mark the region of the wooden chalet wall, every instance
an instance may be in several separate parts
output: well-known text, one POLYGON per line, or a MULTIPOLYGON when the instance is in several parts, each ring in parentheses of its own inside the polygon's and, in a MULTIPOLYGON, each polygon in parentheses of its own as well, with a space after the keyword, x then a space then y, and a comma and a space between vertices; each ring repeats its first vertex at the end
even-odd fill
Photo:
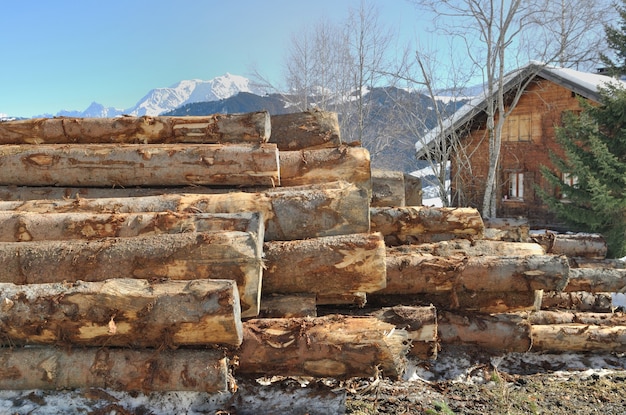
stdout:
MULTIPOLYGON (((503 131, 500 166, 498 176, 497 213, 499 217, 527 217, 533 223, 548 223, 553 219, 547 211, 547 207, 535 193, 534 186, 538 185, 546 190, 551 191, 540 171, 541 165, 552 166, 549 155, 551 151, 562 155, 562 151, 555 138, 555 126, 560 125, 563 111, 580 111, 578 99, 572 91, 546 79, 541 79, 530 84, 509 117, 531 117, 531 128, 529 136, 525 141, 508 141, 507 136, 507 122, 503 131), (523 173, 523 198, 518 200, 508 197, 510 173, 523 173)), ((460 206, 469 206, 479 208, 482 204, 484 193, 483 185, 487 177, 489 158, 487 132, 483 121, 481 126, 472 130, 462 141, 465 153, 470 155, 471 172, 461 168, 459 180, 452 182, 452 195, 461 192, 461 198, 452 201, 460 206)), ((458 167, 453 161, 451 177, 456 177, 458 167)))

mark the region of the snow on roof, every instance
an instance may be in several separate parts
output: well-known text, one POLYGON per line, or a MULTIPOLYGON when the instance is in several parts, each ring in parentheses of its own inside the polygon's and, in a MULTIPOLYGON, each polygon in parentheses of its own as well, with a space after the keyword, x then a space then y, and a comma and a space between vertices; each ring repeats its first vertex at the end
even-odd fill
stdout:
MULTIPOLYGON (((506 74, 503 80, 504 90, 508 91, 528 78, 538 76, 563 86, 584 97, 599 102, 599 87, 611 84, 616 84, 626 88, 626 82, 600 74, 583 72, 567 68, 556 67, 533 61, 524 66, 506 74)), ((443 121, 442 128, 438 127, 432 129, 415 143, 415 147, 418 157, 424 152, 430 143, 443 134, 447 136, 474 118, 478 114, 486 109, 488 95, 486 90, 472 98, 452 115, 443 121)))

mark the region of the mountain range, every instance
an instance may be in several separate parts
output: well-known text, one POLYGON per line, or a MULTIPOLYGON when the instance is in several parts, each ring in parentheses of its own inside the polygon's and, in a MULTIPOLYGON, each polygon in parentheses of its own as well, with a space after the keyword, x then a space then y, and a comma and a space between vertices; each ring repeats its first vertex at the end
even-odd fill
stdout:
POLYGON ((133 106, 125 109, 120 109, 112 107, 107 107, 95 101, 84 110, 62 110, 54 114, 43 114, 37 117, 65 116, 70 117, 113 117, 123 115, 141 116, 145 115, 154 116, 170 111, 187 104, 202 102, 217 101, 228 98, 242 92, 254 94, 260 94, 264 92, 259 88, 254 86, 250 80, 242 76, 227 73, 207 81, 197 79, 180 81, 172 86, 152 89, 133 106))

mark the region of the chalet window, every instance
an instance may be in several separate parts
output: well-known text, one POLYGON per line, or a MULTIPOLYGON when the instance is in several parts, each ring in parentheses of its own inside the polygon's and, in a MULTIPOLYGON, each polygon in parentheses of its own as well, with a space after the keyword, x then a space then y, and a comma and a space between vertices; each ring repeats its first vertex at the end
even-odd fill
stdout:
POLYGON ((531 141, 533 137, 533 132, 537 135, 539 135, 539 129, 541 124, 539 115, 527 114, 510 114, 506 119, 503 128, 503 140, 512 142, 521 141, 531 141))
MULTIPOLYGON (((567 173, 562 173, 562 179, 563 183, 572 187, 577 188, 578 182, 578 176, 567 173)), ((568 195, 564 191, 560 194, 562 199, 567 199, 568 195)))
POLYGON ((523 200, 524 192, 524 174, 520 172, 513 172, 509 174, 509 188, 508 192, 507 199, 518 200, 523 200))

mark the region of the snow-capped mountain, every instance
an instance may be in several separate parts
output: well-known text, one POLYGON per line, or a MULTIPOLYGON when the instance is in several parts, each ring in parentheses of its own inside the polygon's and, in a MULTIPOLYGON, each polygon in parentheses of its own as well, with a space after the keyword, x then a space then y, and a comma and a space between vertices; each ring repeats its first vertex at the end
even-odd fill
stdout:
MULTIPOLYGON (((60 111, 55 115, 60 116, 85 117, 112 117, 124 114, 138 116, 148 115, 155 116, 175 109, 183 105, 200 102, 215 101, 228 98, 240 92, 247 92, 257 94, 263 94, 262 90, 253 86, 248 78, 227 73, 207 81, 198 79, 181 81, 169 87, 157 88, 150 91, 132 107, 125 109, 118 109, 111 107, 106 107, 94 101, 85 111, 60 111)), ((51 116, 47 114, 43 116, 51 116)))

